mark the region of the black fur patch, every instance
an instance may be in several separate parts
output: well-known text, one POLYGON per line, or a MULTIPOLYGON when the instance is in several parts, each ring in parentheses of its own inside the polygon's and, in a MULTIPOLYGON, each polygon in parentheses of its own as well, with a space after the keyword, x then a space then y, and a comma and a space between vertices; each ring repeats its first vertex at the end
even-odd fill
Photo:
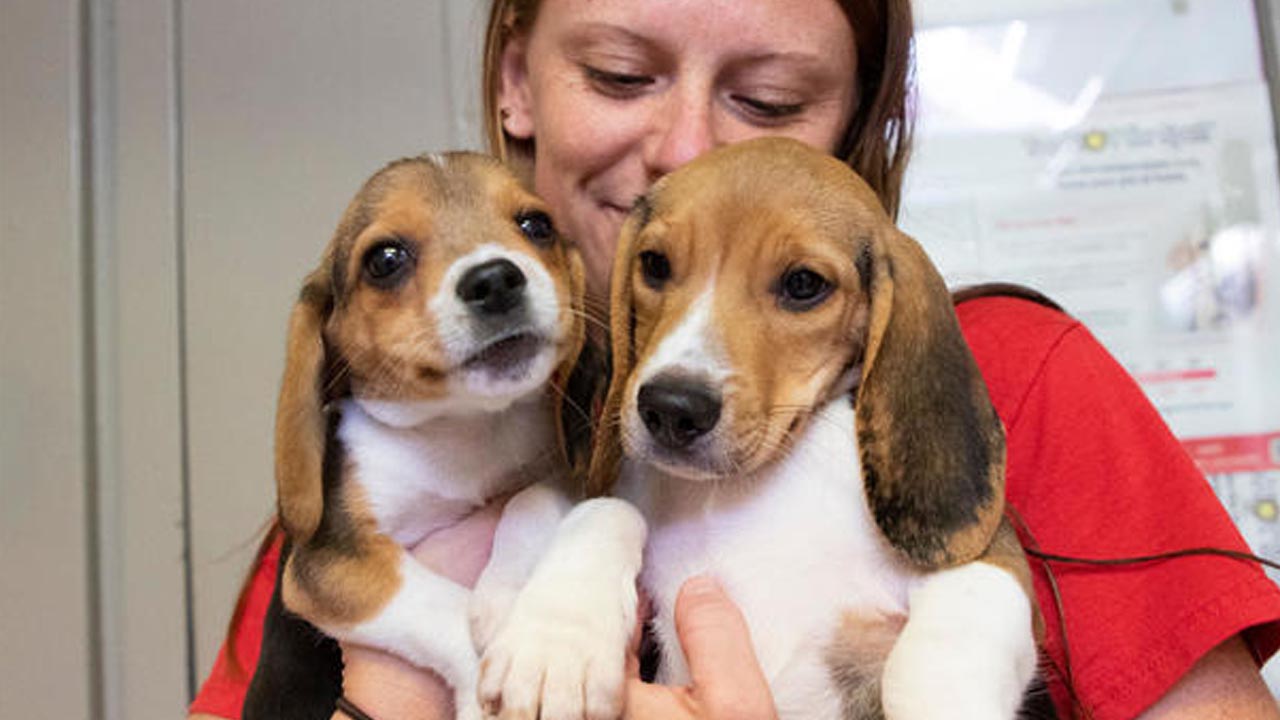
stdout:
POLYGON ((287 541, 282 550, 276 585, 264 621, 262 646, 257 667, 248 689, 242 712, 243 720, 326 720, 332 716, 342 685, 342 659, 338 644, 305 621, 284 609, 281 597, 281 579, 290 547, 287 541))
MULTIPOLYGON (((870 372, 887 374, 875 381, 893 392, 861 397, 856 411, 866 418, 859 433, 868 497, 880 528, 893 544, 916 562, 935 567, 954 561, 947 544, 953 533, 979 521, 978 510, 995 501, 989 475, 993 460, 999 464, 1003 450, 1002 439, 987 436, 985 428, 1000 428, 991 406, 975 402, 972 395, 979 373, 960 334, 935 326, 927 331, 937 344, 929 375, 909 375, 910 370, 879 362, 870 372), (888 437, 877 437, 871 417, 893 417, 893 430, 888 437), (882 403, 892 403, 892 407, 876 407, 882 403)), ((895 325, 885 330, 885 347, 904 340, 894 338, 895 325)))
POLYGON ((645 227, 651 221, 653 212, 652 204, 647 195, 642 195, 636 199, 630 211, 637 219, 637 224, 636 231, 637 233, 645 227))
POLYGON ((321 287, 319 283, 313 281, 304 284, 299 293, 299 301, 314 308, 317 315, 324 318, 332 311, 333 305, 332 295, 327 288, 321 287))
POLYGON ((608 371, 607 353, 600 349, 588 336, 566 384, 564 406, 561 416, 562 431, 571 468, 584 472, 589 462, 596 419, 593 415, 607 385, 608 371))
POLYGON ((1023 701, 1017 714, 1018 720, 1058 720, 1059 716, 1046 683, 1042 675, 1037 673, 1024 694, 1023 701))
POLYGON ((341 495, 342 477, 345 454, 336 435, 341 413, 334 412, 329 415, 329 425, 322 468, 323 505, 325 509, 316 530, 295 557, 294 570, 297 583, 309 595, 319 598, 331 596, 330 590, 316 574, 310 560, 336 556, 351 557, 360 554, 359 536, 354 520, 344 506, 341 495))
MULTIPOLYGON (((338 644, 301 618, 288 611, 283 605, 281 595, 283 572, 294 547, 287 540, 283 548, 274 591, 264 624, 262 652, 245 701, 243 720, 270 719, 293 720, 327 719, 333 714, 337 697, 341 692, 342 659, 338 644)), ((336 435, 340 414, 330 413, 322 470, 325 513, 307 547, 324 548, 325 552, 352 554, 358 552, 353 520, 342 506, 338 494, 344 455, 336 435)), ((325 589, 306 560, 313 554, 304 552, 297 555, 294 570, 296 579, 306 592, 315 596, 323 596, 325 589)))
POLYGON ((872 244, 870 240, 864 240, 861 244, 861 248, 855 260, 855 267, 859 275, 861 286, 861 290, 864 297, 868 297, 871 293, 872 277, 872 244))

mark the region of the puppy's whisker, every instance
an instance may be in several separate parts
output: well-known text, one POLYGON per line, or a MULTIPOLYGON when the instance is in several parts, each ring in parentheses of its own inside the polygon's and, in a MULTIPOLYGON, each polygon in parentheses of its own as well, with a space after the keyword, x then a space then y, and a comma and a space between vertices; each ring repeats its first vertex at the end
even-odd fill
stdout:
POLYGON ((587 323, 599 329, 606 331, 610 329, 608 323, 603 319, 597 316, 593 313, 584 309, 573 308, 570 311, 573 316, 582 318, 587 323))
POLYGON ((350 364, 342 357, 332 369, 322 390, 322 397, 329 398, 342 384, 350 375, 351 370, 350 364))
POLYGON ((562 387, 557 383, 549 383, 547 387, 568 409, 574 412, 577 417, 586 421, 589 426, 592 419, 589 412, 578 403, 568 393, 566 389, 562 387))

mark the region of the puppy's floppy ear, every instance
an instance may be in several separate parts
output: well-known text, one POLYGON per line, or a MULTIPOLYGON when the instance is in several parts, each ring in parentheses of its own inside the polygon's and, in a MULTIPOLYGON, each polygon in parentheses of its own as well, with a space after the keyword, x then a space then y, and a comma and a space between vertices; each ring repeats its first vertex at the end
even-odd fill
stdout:
POLYGON ((330 267, 333 260, 327 255, 320 267, 308 275, 291 313, 289 321, 285 369, 277 407, 275 431, 275 470, 280 521, 290 539, 297 545, 303 543, 314 533, 320 522, 323 506, 323 460, 329 422, 325 410, 331 362, 327 356, 323 330, 335 303, 330 267))
POLYGON ((575 248, 566 245, 564 249, 568 272, 572 318, 573 323, 566 353, 550 380, 556 389, 554 412, 559 445, 575 478, 585 475, 590 451, 591 420, 589 413, 596 389, 598 370, 595 355, 586 344, 585 271, 581 257, 575 248))
POLYGON ((635 362, 634 331, 634 307, 632 288, 634 265, 633 249, 637 236, 647 222, 650 212, 648 200, 641 198, 628 216, 622 227, 616 248, 610 283, 610 332, 609 383, 602 410, 599 417, 587 484, 588 497, 593 497, 610 492, 617 478, 623 452, 620 434, 622 409, 627 382, 635 362))
POLYGON ((917 242, 886 223, 861 248, 858 263, 870 301, 866 346, 856 404, 856 422, 866 493, 878 525, 891 543, 918 565, 934 568, 967 562, 981 555, 990 543, 1003 515, 1005 451, 1003 429, 987 394, 984 381, 962 335, 946 286, 917 242))

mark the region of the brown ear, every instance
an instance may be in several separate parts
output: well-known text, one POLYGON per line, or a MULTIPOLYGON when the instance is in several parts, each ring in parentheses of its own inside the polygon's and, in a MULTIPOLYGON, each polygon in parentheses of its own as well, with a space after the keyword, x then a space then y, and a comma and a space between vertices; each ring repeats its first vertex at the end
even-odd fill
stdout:
POLYGON ((288 536, 296 545, 305 542, 318 528, 323 508, 323 482, 322 473, 328 425, 325 408, 329 364, 322 331, 335 303, 327 258, 320 268, 308 275, 289 318, 285 370, 277 407, 275 434, 275 467, 279 518, 288 536))
POLYGON ((641 201, 624 222, 616 248, 610 283, 610 347, 608 388, 598 422, 588 477, 587 490, 588 498, 610 493, 616 481, 623 453, 620 433, 622 408, 627 382, 635 362, 634 333, 634 308, 631 284, 633 269, 632 247, 649 214, 647 203, 641 201))
POLYGON ((551 378, 556 393, 554 415, 560 448, 574 477, 585 476, 589 454, 591 427, 590 409, 594 392, 594 376, 598 371, 591 362, 592 356, 585 351, 586 326, 585 291, 585 273, 582 259, 575 249, 569 247, 565 249, 569 270, 570 299, 573 324, 568 342, 568 351, 551 378))
POLYGON ((867 497, 879 527, 895 547, 921 566, 935 568, 966 562, 980 556, 990 543, 1004 513, 1004 431, 987 394, 985 383, 965 342, 945 284, 917 243, 890 226, 868 241, 859 262, 870 297, 867 343, 856 402, 856 424, 867 497))

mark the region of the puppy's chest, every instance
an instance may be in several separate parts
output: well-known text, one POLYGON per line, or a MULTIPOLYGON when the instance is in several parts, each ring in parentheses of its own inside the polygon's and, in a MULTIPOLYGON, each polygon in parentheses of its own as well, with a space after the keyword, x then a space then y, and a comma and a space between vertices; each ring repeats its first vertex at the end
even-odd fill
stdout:
POLYGON ((411 428, 390 427, 369 416, 353 401, 344 402, 338 435, 346 454, 344 482, 352 484, 353 495, 375 519, 379 530, 404 545, 412 545, 434 530, 446 527, 495 496, 541 481, 558 482, 565 476, 556 447, 552 413, 540 403, 532 403, 493 415, 451 419, 411 428))
POLYGON ((675 478, 654 478, 646 468, 627 467, 621 485, 624 495, 637 504, 651 525, 641 581, 657 607, 656 628, 663 650, 663 680, 683 683, 687 671, 675 640, 673 608, 681 584, 692 575, 706 572, 719 580, 746 616, 761 664, 780 704, 812 702, 814 695, 833 698, 824 656, 845 612, 883 616, 904 614, 910 571, 897 559, 876 528, 866 502, 860 477, 850 401, 839 399, 815 417, 787 457, 753 477, 740 478, 710 487, 675 478), (788 700, 789 693, 805 696, 788 700))

